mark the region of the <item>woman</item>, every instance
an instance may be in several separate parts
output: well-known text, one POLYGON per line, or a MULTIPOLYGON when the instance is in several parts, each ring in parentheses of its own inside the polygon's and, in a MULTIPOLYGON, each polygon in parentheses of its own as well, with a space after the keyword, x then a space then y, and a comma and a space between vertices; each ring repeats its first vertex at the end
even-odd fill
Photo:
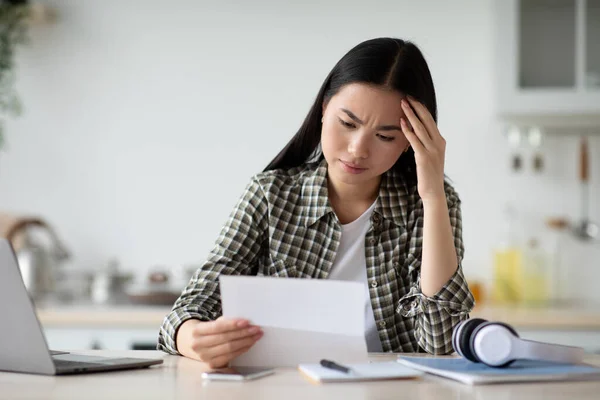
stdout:
POLYGON ((460 199, 444 177, 445 142, 437 128, 436 96, 428 66, 420 51, 414 44, 397 39, 379 38, 360 43, 346 54, 328 75, 299 131, 263 172, 254 176, 231 214, 206 262, 193 276, 160 329, 158 349, 205 362, 214 368, 224 366, 251 347, 262 335, 260 328, 244 320, 227 320, 222 317, 218 279, 221 274, 264 275, 286 277, 350 280, 364 283, 366 293, 365 316, 368 351, 450 353, 452 329, 460 321, 466 319, 474 304, 460 265, 463 256, 460 199))

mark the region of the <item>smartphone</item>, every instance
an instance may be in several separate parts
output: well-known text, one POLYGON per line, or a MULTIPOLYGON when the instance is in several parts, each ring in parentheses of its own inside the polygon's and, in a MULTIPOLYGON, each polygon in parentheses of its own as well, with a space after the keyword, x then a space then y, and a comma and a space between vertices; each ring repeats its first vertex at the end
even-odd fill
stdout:
POLYGON ((201 374, 202 378, 210 380, 220 380, 239 381, 243 381, 255 379, 273 374, 275 370, 271 368, 253 367, 228 367, 230 368, 225 368, 208 371, 201 374))

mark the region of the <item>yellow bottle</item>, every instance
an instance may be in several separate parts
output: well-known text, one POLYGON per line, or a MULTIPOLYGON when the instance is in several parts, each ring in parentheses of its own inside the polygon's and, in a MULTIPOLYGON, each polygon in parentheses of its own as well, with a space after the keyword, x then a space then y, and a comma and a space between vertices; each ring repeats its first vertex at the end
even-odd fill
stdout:
POLYGON ((495 303, 506 304, 508 303, 512 304, 521 302, 523 254, 518 237, 518 218, 516 210, 509 204, 505 206, 503 219, 504 223, 500 246, 493 250, 493 273, 492 298, 495 303))
POLYGON ((549 269, 548 260, 544 251, 540 246, 539 241, 533 238, 528 241, 524 259, 524 264, 522 270, 522 302, 531 305, 542 305, 549 301, 549 285, 550 281, 549 276, 549 269))
POLYGON ((508 246, 494 250, 494 274, 492 295, 495 302, 504 304, 509 303, 517 303, 521 301, 523 288, 521 279, 522 273, 522 267, 523 259, 522 252, 517 246, 508 246))

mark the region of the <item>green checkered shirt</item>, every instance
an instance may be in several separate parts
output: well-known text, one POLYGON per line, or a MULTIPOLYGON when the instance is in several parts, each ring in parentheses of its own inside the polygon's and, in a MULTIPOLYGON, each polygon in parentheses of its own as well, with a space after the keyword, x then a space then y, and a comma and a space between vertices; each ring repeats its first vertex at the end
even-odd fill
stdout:
MULTIPOLYGON (((164 321, 159 332, 158 349, 178 355, 175 340, 177 329, 185 321, 193 318, 205 321, 217 319, 222 313, 218 280, 220 275, 253 275, 292 278, 309 278, 326 279, 334 263, 342 232, 341 226, 328 201, 327 176, 327 165, 325 160, 286 170, 275 170, 259 173, 252 178, 223 228, 206 262, 198 269, 164 321)), ((379 193, 365 240, 366 269, 371 303, 383 350, 387 352, 415 352, 424 351, 434 354, 447 354, 453 351, 451 340, 453 326, 467 318, 475 303, 460 266, 464 251, 462 232, 460 201, 450 184, 444 184, 459 265, 455 274, 434 296, 428 297, 421 293, 419 284, 423 234, 423 206, 415 185, 406 185, 400 174, 390 170, 382 176, 379 193)))

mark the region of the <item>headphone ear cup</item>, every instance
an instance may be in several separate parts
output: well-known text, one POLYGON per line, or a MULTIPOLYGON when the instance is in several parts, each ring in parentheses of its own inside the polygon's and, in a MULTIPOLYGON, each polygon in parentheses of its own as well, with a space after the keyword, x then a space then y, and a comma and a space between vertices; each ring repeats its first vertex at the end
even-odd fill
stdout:
POLYGON ((462 322, 456 329, 454 333, 456 333, 453 343, 456 352, 468 360, 474 362, 480 362, 473 353, 470 346, 470 338, 474 330, 479 326, 487 322, 486 320, 479 318, 474 318, 462 322))
MULTIPOLYGON (((469 351, 472 355, 478 362, 483 363, 478 356, 476 350, 475 352, 474 345, 475 339, 478 333, 484 328, 488 326, 493 325, 500 326, 508 330, 512 334, 517 337, 519 336, 514 328, 504 323, 500 322, 487 322, 477 326, 472 332, 469 338, 469 342, 468 347, 469 347, 469 351)), ((491 365, 492 367, 501 368, 508 366, 516 360, 511 360, 501 365, 491 365)))
POLYGON ((502 326, 509 330, 515 337, 519 338, 519 336, 516 330, 511 326, 505 323, 499 322, 495 322, 495 324, 502 326))
POLYGON ((468 320, 464 320, 460 322, 453 328, 453 329, 451 341, 454 351, 461 356, 463 356, 461 350, 458 345, 457 341, 457 337, 459 333, 464 325, 468 320))
POLYGON ((452 346, 455 352, 462 357, 464 357, 462 353, 462 351, 459 346, 457 340, 458 335, 464 325, 469 320, 463 320, 456 325, 453 330, 451 340, 452 346))

